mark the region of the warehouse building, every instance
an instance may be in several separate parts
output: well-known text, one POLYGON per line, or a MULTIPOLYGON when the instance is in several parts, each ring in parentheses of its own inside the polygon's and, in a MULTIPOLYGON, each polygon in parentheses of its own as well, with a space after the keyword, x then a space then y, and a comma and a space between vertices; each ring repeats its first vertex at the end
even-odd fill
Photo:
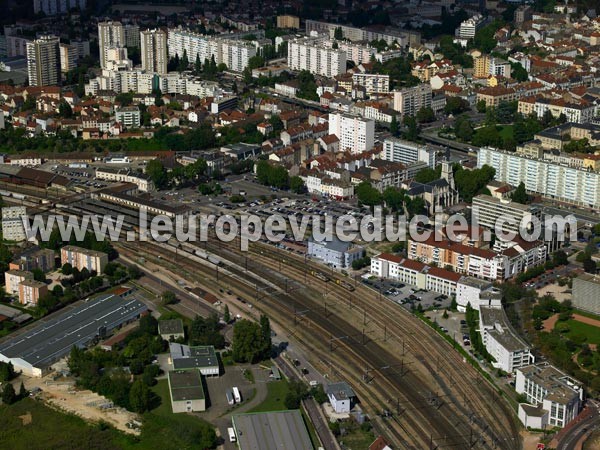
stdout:
POLYGON ((75 307, 54 315, 48 320, 38 322, 19 335, 3 341, 0 345, 0 361, 12 363, 16 371, 22 371, 24 375, 32 377, 40 377, 47 373, 52 365, 60 359, 68 355, 73 346, 83 348, 98 338, 103 338, 107 336, 115 329, 138 318, 147 311, 146 306, 139 301, 131 298, 126 299, 119 295, 107 294, 81 302, 75 307))
POLYGON ((168 374, 168 382, 172 408, 173 413, 192 412, 201 412, 206 410, 206 405, 204 392, 200 372, 196 370, 187 371, 170 371, 168 374))
POLYGON ((287 410, 284 411, 243 414, 233 415, 232 422, 240 450, 314 450, 305 424, 299 410, 287 410))
POLYGON ((159 334, 163 340, 170 341, 175 341, 181 338, 182 340, 185 336, 183 322, 181 319, 173 319, 171 320, 160 320, 158 323, 158 328, 159 334))
POLYGON ((215 350, 213 346, 192 346, 171 342, 169 345, 170 355, 169 362, 172 366, 174 370, 199 370, 202 375, 207 376, 219 376, 220 372, 219 362, 216 356, 215 350))

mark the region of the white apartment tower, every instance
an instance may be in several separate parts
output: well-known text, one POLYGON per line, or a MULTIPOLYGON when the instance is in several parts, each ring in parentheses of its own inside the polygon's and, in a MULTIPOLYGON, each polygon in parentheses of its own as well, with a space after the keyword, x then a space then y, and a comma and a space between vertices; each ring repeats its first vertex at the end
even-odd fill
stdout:
POLYGON ((142 69, 151 72, 163 74, 167 73, 167 65, 168 61, 167 52, 167 36, 166 32, 160 29, 153 29, 140 32, 141 57, 142 63, 142 69))
POLYGON ((346 72, 346 53, 340 49, 335 49, 327 45, 327 41, 321 39, 307 38, 297 39, 288 42, 288 65, 290 69, 299 71, 306 70, 314 74, 331 78, 346 72))
POLYGON ((375 124, 374 120, 351 115, 350 114, 329 114, 329 134, 333 134, 337 136, 340 142, 340 150, 344 151, 349 149, 352 153, 358 153, 373 149, 375 138, 375 124))
POLYGON ((416 86, 403 89, 399 91, 394 91, 394 104, 393 109, 399 112, 403 115, 415 115, 422 107, 431 107, 432 103, 432 90, 430 84, 424 83, 416 86))
POLYGON ((110 22, 98 22, 98 33, 99 51, 101 68, 106 69, 107 52, 109 48, 118 47, 125 47, 126 43, 123 25, 119 22, 108 21, 110 22))
POLYGON ((49 35, 50 36, 43 36, 38 39, 27 43, 27 62, 29 82, 30 86, 42 86, 59 85, 61 78, 60 51, 59 46, 60 42, 58 37, 49 35))

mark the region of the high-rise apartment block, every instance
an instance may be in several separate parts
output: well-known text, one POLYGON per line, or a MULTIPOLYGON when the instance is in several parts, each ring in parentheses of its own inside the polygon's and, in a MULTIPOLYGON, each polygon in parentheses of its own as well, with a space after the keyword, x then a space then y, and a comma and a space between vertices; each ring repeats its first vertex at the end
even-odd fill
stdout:
POLYGON ((29 82, 30 86, 44 86, 59 85, 61 78, 60 49, 59 37, 48 35, 27 43, 27 63, 29 82))
POLYGON ((98 22, 98 36, 99 48, 100 64, 102 69, 107 69, 107 53, 110 48, 119 47, 124 47, 126 43, 124 29, 123 25, 119 22, 108 21, 110 22, 98 22))
POLYGON ((332 78, 346 72, 346 54, 343 50, 333 48, 331 41, 317 38, 304 38, 292 40, 288 42, 288 65, 290 69, 299 71, 306 70, 313 74, 332 78))
POLYGON ((337 114, 329 114, 329 134, 335 134, 340 142, 339 147, 341 151, 349 150, 353 153, 358 153, 373 149, 375 138, 375 124, 374 120, 348 114, 337 114))
POLYGON ((140 32, 141 57, 142 63, 142 69, 151 72, 163 74, 167 72, 167 65, 168 61, 167 50, 167 33, 160 29, 153 29, 140 32))

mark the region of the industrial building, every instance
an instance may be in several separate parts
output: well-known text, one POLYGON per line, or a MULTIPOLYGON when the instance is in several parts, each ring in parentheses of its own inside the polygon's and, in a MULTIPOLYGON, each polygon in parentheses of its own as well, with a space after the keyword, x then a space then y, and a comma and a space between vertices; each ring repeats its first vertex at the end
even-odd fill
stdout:
POLYGON ((216 356, 215 350, 213 346, 191 346, 170 342, 169 347, 170 353, 169 362, 172 366, 174 370, 198 370, 202 375, 209 376, 218 376, 220 373, 219 362, 216 356))
POLYGON ((232 423, 240 450, 314 450, 305 423, 299 410, 287 410, 283 411, 232 415, 232 423))
POLYGON ((24 375, 32 377, 40 377, 49 371, 51 365, 60 359, 68 355, 73 346, 84 348, 96 339, 106 337, 113 330, 127 323, 134 321, 147 311, 147 307, 138 300, 131 298, 126 298, 129 291, 121 296, 110 294, 103 295, 80 302, 74 307, 53 315, 50 319, 38 322, 22 333, 5 340, 0 344, 0 361, 12 363, 16 371, 22 371, 24 375))
POLYGON ((191 371, 170 371, 168 374, 168 382, 172 408, 173 413, 192 412, 201 412, 206 410, 206 404, 204 391, 200 374, 196 369, 191 371))

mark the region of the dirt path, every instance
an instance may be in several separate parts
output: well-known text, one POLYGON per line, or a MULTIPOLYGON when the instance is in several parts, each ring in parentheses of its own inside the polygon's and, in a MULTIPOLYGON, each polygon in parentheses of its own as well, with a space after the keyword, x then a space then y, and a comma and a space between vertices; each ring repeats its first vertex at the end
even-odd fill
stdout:
POLYGON ((555 325, 558 320, 559 314, 555 314, 550 317, 542 322, 544 330, 549 331, 553 330, 555 325))
POLYGON ((595 319, 578 314, 573 314, 573 319, 586 324, 594 326, 600 328, 600 320, 595 319))

